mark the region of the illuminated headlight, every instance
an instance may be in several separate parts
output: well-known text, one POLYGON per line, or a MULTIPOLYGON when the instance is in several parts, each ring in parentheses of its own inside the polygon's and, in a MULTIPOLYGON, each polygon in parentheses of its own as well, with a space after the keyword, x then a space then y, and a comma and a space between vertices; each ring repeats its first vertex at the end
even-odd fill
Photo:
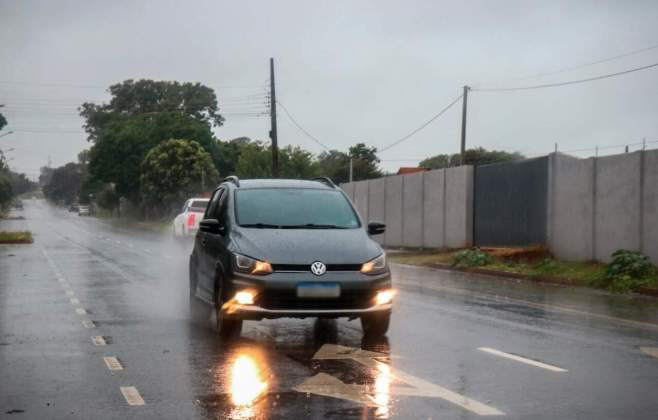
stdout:
POLYGON ((258 260, 239 254, 235 254, 235 260, 236 266, 238 270, 252 274, 267 274, 273 272, 271 264, 267 262, 258 260))
POLYGON ((382 290, 377 292, 375 299, 376 304, 378 305, 382 305, 386 304, 391 303, 395 294, 396 293, 394 289, 385 289, 387 290, 382 290))
POLYGON ((237 303, 241 305, 253 305, 254 303, 254 295, 252 292, 248 291, 240 291, 236 293, 234 298, 237 303))
POLYGON ((385 254, 381 254, 381 255, 363 264, 360 270, 362 273, 369 274, 375 274, 383 272, 386 270, 386 258, 385 254))

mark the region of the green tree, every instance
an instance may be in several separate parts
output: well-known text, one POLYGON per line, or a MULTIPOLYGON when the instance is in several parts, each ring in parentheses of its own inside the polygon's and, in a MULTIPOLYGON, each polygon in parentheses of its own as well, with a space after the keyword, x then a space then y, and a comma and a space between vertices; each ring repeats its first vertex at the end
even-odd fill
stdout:
POLYGON ((5 211, 8 209, 13 197, 13 193, 10 181, 6 175, 0 174, 0 211, 5 211))
POLYGON ((5 117, 0 112, 0 130, 1 130, 7 125, 7 121, 5 117))
POLYGON ((223 177, 235 174, 237 173, 237 166, 243 146, 244 147, 253 141, 247 137, 240 137, 226 141, 217 140, 217 146, 216 153, 213 154, 213 161, 219 172, 223 177))
POLYGON ((212 134, 208 125, 189 116, 181 114, 164 113, 153 115, 138 115, 126 120, 114 122, 105 126, 89 152, 89 173, 95 182, 106 183, 114 183, 118 194, 129 199, 135 203, 139 202, 140 178, 140 166, 148 152, 159 144, 171 138, 183 138, 193 140, 209 151, 216 147, 212 134))
MULTIPOLYGON (((489 150, 480 147, 473 149, 466 149, 464 156, 464 164, 469 165, 479 165, 504 162, 523 159, 523 155, 517 152, 510 153, 505 151, 489 150)), ((419 164, 420 167, 424 167, 432 169, 440 169, 449 167, 458 166, 460 162, 460 154, 456 153, 451 155, 441 154, 422 160, 419 164)))
POLYGON ((352 160, 353 174, 353 180, 356 181, 381 177, 383 174, 378 166, 379 160, 376 154, 378 150, 374 147, 368 147, 363 143, 359 143, 349 148, 349 154, 335 150, 321 153, 318 158, 319 172, 322 176, 327 176, 337 183, 349 182, 350 160, 352 160))
POLYGON ((62 202, 67 205, 77 201, 79 194, 83 178, 83 167, 78 163, 70 162, 63 166, 54 169, 49 183, 43 187, 44 196, 51 201, 57 203, 62 202))
POLYGON ((146 202, 167 212, 176 205, 193 195, 202 192, 202 180, 206 186, 213 186, 217 183, 219 175, 212 162, 210 154, 205 151, 198 142, 194 141, 171 139, 160 144, 149 151, 141 165, 141 177, 142 189, 146 202))
POLYGON ((236 167, 236 173, 241 178, 270 178, 272 172, 271 168, 272 160, 270 149, 267 145, 259 141, 253 141, 242 146, 241 149, 236 167))
POLYGON ((302 149, 298 146, 289 145, 279 150, 279 157, 280 175, 282 178, 299 179, 310 179, 319 176, 320 170, 319 166, 312 153, 302 149))
POLYGON ((105 104, 85 103, 79 108, 80 114, 85 120, 85 129, 92 141, 98 139, 103 128, 107 125, 139 115, 153 115, 161 113, 174 113, 188 116, 205 125, 221 126, 225 119, 220 115, 216 95, 212 89, 199 83, 181 83, 174 81, 158 81, 143 79, 138 81, 128 80, 110 86, 109 92, 112 96, 110 102, 105 104))

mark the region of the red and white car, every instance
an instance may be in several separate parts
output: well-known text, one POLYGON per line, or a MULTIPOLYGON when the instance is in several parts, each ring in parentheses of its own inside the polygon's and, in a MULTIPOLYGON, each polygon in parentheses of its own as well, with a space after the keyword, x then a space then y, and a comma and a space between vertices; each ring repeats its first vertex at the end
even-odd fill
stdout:
POLYGON ((199 227, 199 223, 202 219, 209 201, 207 198, 191 198, 186 201, 180 214, 174 219, 173 226, 173 234, 175 238, 181 238, 195 235, 199 227))

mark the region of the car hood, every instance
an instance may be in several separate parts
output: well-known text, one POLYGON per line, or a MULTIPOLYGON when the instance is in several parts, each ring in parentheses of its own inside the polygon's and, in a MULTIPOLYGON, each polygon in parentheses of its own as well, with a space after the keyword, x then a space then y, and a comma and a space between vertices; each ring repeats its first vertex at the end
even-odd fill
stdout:
POLYGON ((316 261, 320 261, 326 264, 361 264, 376 257, 382 253, 381 247, 377 243, 370 239, 363 229, 272 229, 242 228, 233 232, 232 236, 238 252, 248 256, 278 264, 310 264, 316 261))

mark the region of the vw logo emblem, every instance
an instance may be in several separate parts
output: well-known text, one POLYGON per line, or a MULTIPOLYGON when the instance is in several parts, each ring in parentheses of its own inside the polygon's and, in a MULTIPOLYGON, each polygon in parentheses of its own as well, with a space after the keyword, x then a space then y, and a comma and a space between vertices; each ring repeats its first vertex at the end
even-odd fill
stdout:
POLYGON ((317 262, 312 263, 311 268, 312 273, 318 276, 319 276, 323 275, 326 271, 326 265, 319 261, 317 262))

